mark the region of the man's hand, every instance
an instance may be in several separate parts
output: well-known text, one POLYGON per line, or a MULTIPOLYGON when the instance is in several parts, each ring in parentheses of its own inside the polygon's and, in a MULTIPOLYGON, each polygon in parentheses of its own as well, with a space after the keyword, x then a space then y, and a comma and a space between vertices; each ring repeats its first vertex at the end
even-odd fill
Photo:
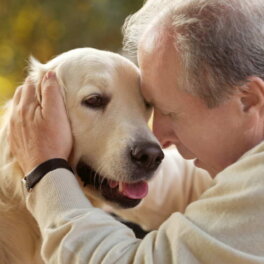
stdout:
POLYGON ((12 152, 17 159, 25 175, 41 163, 49 159, 56 158, 62 158, 67 160, 70 154, 72 147, 72 136, 70 127, 59 85, 54 72, 48 72, 43 79, 41 85, 41 102, 37 100, 35 88, 29 78, 25 81, 24 85, 18 88, 14 96, 12 117, 11 118, 9 130, 9 142, 12 152))

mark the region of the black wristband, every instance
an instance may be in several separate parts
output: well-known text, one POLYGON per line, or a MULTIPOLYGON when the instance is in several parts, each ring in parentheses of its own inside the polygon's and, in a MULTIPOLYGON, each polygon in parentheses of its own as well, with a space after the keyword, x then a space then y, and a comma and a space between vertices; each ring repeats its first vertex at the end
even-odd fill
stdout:
POLYGON ((49 172, 56 169, 60 168, 64 168, 73 172, 67 161, 63 159, 59 158, 56 158, 45 161, 38 166, 28 175, 24 178, 25 182, 26 189, 29 191, 31 191, 34 186, 49 172))

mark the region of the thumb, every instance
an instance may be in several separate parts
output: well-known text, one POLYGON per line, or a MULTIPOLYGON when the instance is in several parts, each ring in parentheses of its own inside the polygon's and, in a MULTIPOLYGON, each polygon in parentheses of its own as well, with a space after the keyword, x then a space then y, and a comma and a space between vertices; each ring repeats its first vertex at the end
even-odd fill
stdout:
POLYGON ((62 94, 61 92, 61 88, 57 80, 55 72, 51 71, 50 71, 45 74, 45 75, 42 81, 41 86, 41 95, 42 101, 41 99, 42 111, 43 115, 46 117, 50 115, 57 115, 59 110, 63 109, 65 112, 65 107, 62 94))

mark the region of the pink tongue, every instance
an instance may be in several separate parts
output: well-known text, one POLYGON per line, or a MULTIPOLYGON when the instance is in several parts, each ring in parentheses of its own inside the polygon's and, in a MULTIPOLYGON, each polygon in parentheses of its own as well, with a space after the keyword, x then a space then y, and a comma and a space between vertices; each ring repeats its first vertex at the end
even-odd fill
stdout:
POLYGON ((108 183, 111 188, 114 188, 119 187, 119 190, 121 190, 121 194, 131 199, 141 199, 145 197, 147 195, 148 191, 148 186, 147 182, 143 181, 142 181, 135 183, 131 183, 119 182, 112 180, 108 180, 108 183))
POLYGON ((127 197, 133 199, 141 199, 145 197, 147 195, 148 191, 148 186, 147 182, 143 181, 139 181, 141 182, 133 183, 126 183, 120 182, 119 184, 123 185, 122 186, 122 194, 127 197))

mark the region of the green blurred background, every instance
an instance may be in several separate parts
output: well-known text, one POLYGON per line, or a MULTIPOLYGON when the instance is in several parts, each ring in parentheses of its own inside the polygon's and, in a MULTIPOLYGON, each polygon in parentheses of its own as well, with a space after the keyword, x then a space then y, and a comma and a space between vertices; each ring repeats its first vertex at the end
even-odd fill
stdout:
POLYGON ((121 48, 122 44, 121 27, 126 16, 133 13, 142 6, 144 0, 0 0, 0 18, 1 22, 0 31, 0 104, 12 96, 15 88, 22 82, 26 75, 26 69, 28 57, 32 55, 43 63, 60 53, 75 48, 88 46, 118 52, 121 48))

